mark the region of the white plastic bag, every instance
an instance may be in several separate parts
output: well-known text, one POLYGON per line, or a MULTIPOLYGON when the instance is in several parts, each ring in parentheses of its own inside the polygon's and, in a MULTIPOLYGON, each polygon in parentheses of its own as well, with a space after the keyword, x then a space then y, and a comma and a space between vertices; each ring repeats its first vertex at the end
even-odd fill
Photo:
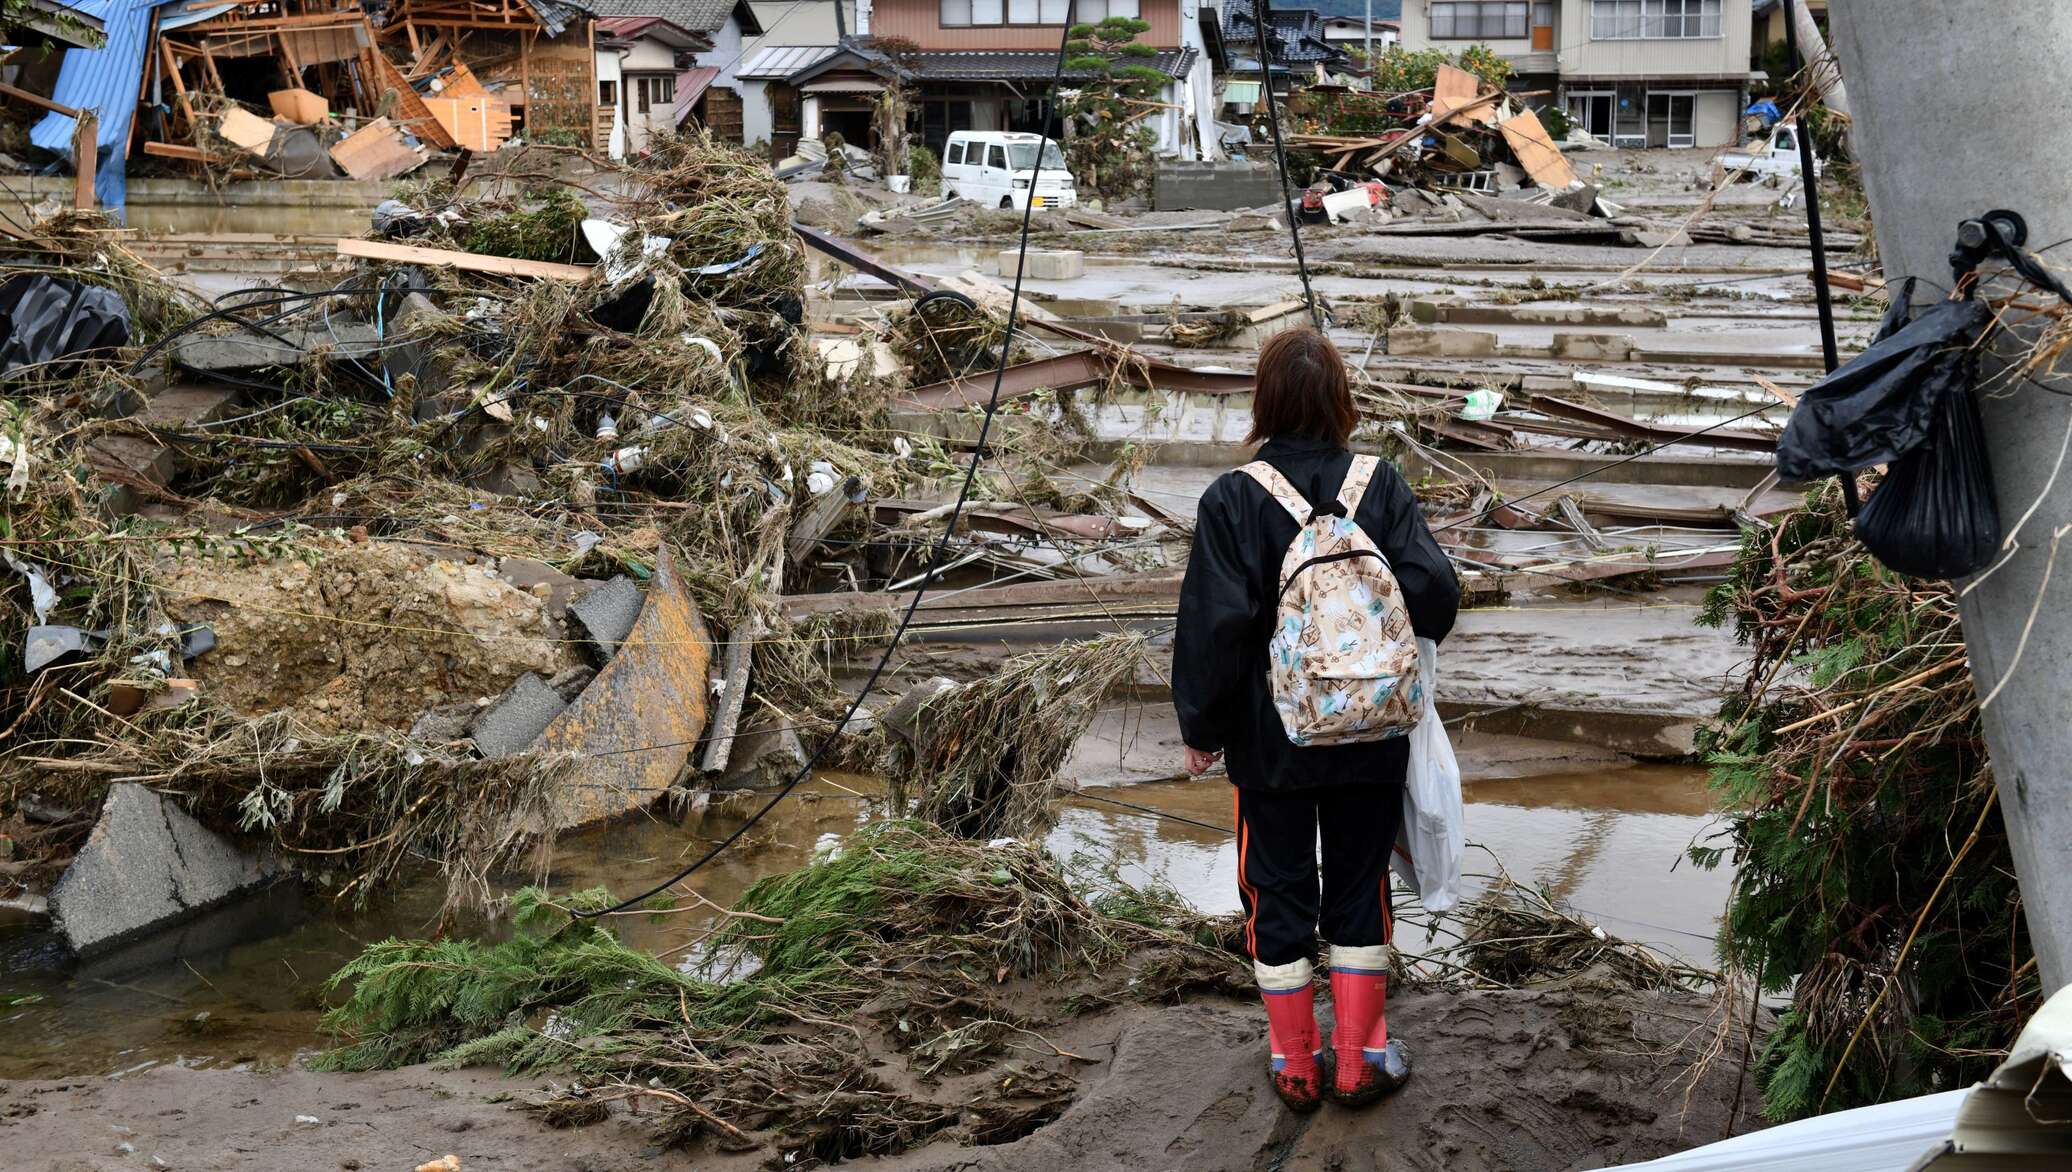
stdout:
POLYGON ((1437 713, 1435 700, 1438 680, 1435 643, 1419 637, 1420 678, 1424 691, 1424 711, 1419 724, 1411 733, 1402 825, 1392 860, 1396 870, 1419 895, 1422 905, 1431 912, 1445 912, 1460 900, 1465 841, 1460 770, 1445 729, 1437 713))

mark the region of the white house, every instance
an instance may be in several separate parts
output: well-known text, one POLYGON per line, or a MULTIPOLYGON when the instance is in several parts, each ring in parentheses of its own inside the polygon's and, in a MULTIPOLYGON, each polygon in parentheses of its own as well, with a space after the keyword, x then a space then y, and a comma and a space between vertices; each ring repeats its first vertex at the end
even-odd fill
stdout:
POLYGON ((595 54, 598 66, 599 106, 614 109, 614 124, 610 139, 611 156, 618 158, 643 150, 654 133, 674 131, 679 123, 679 75, 685 72, 681 65, 708 41, 658 16, 615 16, 601 18, 596 25, 595 54))
MULTIPOLYGON (((1352 45, 1363 45, 1370 34, 1368 22, 1361 16, 1327 16, 1321 22, 1323 36, 1327 41, 1352 45)), ((1398 21, 1375 18, 1371 26, 1372 41, 1378 53, 1386 45, 1395 43, 1400 39, 1401 31, 1398 21)))
POLYGON ((1751 79, 1752 0, 1406 0, 1401 13, 1402 43, 1413 50, 1435 46, 1455 51, 1480 42, 1507 59, 1520 76, 1515 89, 1552 89, 1577 126, 1624 147, 1721 147, 1737 141, 1739 117, 1751 79))

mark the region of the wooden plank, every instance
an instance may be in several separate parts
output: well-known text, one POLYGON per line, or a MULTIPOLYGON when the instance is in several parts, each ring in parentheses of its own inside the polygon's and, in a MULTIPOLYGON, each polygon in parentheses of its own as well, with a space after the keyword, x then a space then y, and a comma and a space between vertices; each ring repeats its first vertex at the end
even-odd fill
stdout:
POLYGON ((412 148, 401 139, 401 131, 385 118, 378 118, 328 150, 332 159, 353 179, 363 181, 381 181, 400 175, 424 163, 426 156, 422 148, 412 148))
POLYGON ((47 98, 5 83, 0 83, 0 95, 5 95, 26 102, 43 109, 63 116, 76 118, 79 112, 73 108, 55 102, 47 98))
POLYGON ((273 138, 276 129, 275 124, 234 105, 225 111, 216 128, 217 134, 226 141, 254 154, 263 154, 273 138))
POLYGON ((1462 118, 1485 124, 1494 120, 1494 115, 1488 106, 1476 106, 1482 83, 1475 74, 1451 65, 1441 64, 1438 69, 1431 109, 1431 125, 1442 126, 1462 118))
POLYGON ((91 210, 96 206, 95 185, 98 150, 98 113, 93 110, 83 110, 76 115, 73 142, 75 169, 74 208, 82 210, 91 210))
POLYGON ((192 162, 207 163, 211 161, 211 157, 204 151, 191 146, 153 141, 144 143, 143 150, 145 154, 157 157, 162 157, 192 162))
POLYGON ((1553 142, 1534 112, 1528 109, 1498 124, 1498 129, 1528 174, 1539 186, 1558 192, 1570 189, 1576 183, 1576 176, 1569 162, 1553 142))
POLYGON ((429 248, 342 237, 335 243, 338 256, 410 264, 417 264, 516 277, 579 282, 588 279, 593 270, 591 266, 566 264, 481 255, 455 250, 429 248))

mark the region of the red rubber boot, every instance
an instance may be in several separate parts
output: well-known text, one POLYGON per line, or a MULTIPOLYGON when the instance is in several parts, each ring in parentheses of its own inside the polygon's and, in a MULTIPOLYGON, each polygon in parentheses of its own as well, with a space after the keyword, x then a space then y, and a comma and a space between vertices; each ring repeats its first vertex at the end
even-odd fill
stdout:
POLYGON ((1388 947, 1331 947, 1331 982, 1336 1014, 1332 1045, 1337 1059, 1329 1097, 1343 1106, 1362 1107, 1373 1103, 1400 1088, 1409 1079, 1410 1069, 1406 1051, 1388 1037, 1385 1012, 1388 947))
POLYGON ((1315 1020, 1311 963, 1305 959, 1286 966, 1254 965, 1268 1018, 1271 1055, 1270 1079, 1278 1096, 1289 1109, 1302 1114, 1317 1110, 1324 1096, 1327 1076, 1323 1068, 1320 1032, 1315 1020))

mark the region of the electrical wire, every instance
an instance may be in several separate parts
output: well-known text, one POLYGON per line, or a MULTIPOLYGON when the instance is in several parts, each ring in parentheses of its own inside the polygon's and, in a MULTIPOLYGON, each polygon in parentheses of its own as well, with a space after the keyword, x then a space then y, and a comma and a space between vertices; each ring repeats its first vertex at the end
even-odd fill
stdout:
MULTIPOLYGON (((922 601, 938 573, 972 491, 989 435, 996 419, 1018 319, 1027 252, 1043 157, 1052 143, 1047 119, 1042 129, 1020 231, 1016 272, 1008 307, 1006 329, 990 395, 959 493, 929 562, 929 570, 915 590, 886 647, 836 727, 842 729, 855 719, 868 694, 878 685, 905 636, 922 601)), ((572 912, 576 918, 589 919, 609 915, 639 905, 695 874, 739 840, 810 776, 838 737, 825 736, 787 782, 741 824, 702 855, 665 880, 601 910, 572 912)), ((1053 107, 1062 82, 1078 0, 1069 0, 1049 93, 1053 107)))
POLYGON ((1314 327, 1321 331, 1324 323, 1311 283, 1302 243, 1299 210, 1289 203, 1287 158, 1273 90, 1272 63, 1266 32, 1271 12, 1271 0, 1255 0, 1254 19, 1262 91, 1276 159, 1279 184, 1278 200, 1287 213, 1290 234, 1305 301, 1314 327))

